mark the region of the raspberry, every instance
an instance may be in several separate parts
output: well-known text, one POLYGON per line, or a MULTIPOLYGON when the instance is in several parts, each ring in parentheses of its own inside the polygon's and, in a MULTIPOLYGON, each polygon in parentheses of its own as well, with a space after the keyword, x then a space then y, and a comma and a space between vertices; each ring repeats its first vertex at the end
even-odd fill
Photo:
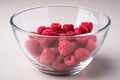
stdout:
POLYGON ((41 33, 47 28, 44 26, 40 26, 37 30, 38 35, 39 34, 43 34, 41 33))
POLYGON ((91 22, 87 23, 89 24, 87 27, 90 33, 92 31, 93 27, 93 23, 91 22))
POLYGON ((76 36, 77 35, 82 33, 81 32, 80 28, 76 28, 75 31, 76 36))
POLYGON ((58 56, 57 57, 51 65, 52 68, 56 71, 64 71, 66 67, 64 63, 64 57, 60 55, 58 56))
POLYGON ((72 24, 64 24, 63 27, 64 32, 73 31, 74 31, 74 25, 72 24))
POLYGON ((83 46, 84 47, 87 42, 87 37, 81 36, 76 38, 76 42, 77 42, 79 46, 83 46))
POLYGON ((39 62, 43 64, 44 65, 48 65, 54 61, 56 53, 55 54, 55 49, 53 48, 44 48, 44 51, 43 49, 42 53, 39 58, 39 62))
POLYGON ((51 47, 55 45, 57 46, 58 45, 58 41, 56 37, 41 37, 41 39, 39 39, 39 44, 40 42, 41 47, 46 48, 47 47, 51 47))
POLYGON ((77 61, 73 55, 71 55, 64 58, 65 65, 69 67, 74 66, 76 65, 77 61))
POLYGON ((76 43, 75 42, 65 41, 67 40, 63 41, 65 40, 61 41, 60 40, 58 48, 59 52, 62 56, 67 56, 71 54, 76 48, 76 43))
POLYGON ((50 28, 46 29, 42 32, 42 35, 46 35, 53 36, 57 36, 59 34, 52 29, 48 29, 50 28))
POLYGON ((66 41, 75 42, 75 38, 73 37, 59 37, 59 41, 66 41))
POLYGON ((87 28, 84 26, 80 26, 81 35, 82 34, 84 34, 89 32, 87 28))
POLYGON ((91 22, 82 22, 81 25, 82 26, 86 27, 88 30, 88 32, 91 32, 93 27, 93 23, 91 22))
POLYGON ((36 57, 41 54, 39 53, 41 49, 39 44, 38 40, 34 39, 30 39, 25 42, 26 49, 27 47, 28 52, 30 52, 33 57, 36 57))
POLYGON ((96 48, 96 43, 92 40, 94 39, 89 39, 87 43, 85 48, 91 52, 96 48))
POLYGON ((67 36, 67 34, 65 33, 59 33, 59 36, 67 36))
POLYGON ((65 37, 59 37, 59 41, 73 41, 74 39, 75 38, 65 37))
POLYGON ((89 57, 89 51, 86 49, 82 48, 78 48, 78 50, 77 48, 74 54, 75 58, 80 61, 85 60, 89 57))
POLYGON ((49 43, 43 39, 40 39, 39 42, 41 46, 41 48, 45 48, 53 46, 52 45, 52 43, 49 43))
POLYGON ((71 31, 69 31, 65 33, 59 33, 59 36, 71 36, 75 35, 75 32, 71 31))
POLYGON ((61 24, 59 23, 52 23, 51 25, 51 29, 53 29, 55 31, 60 31, 61 29, 61 24))
POLYGON ((71 36, 75 35, 75 32, 71 31, 67 32, 66 31, 66 36, 71 36))
POLYGON ((80 45, 78 46, 84 47, 85 47, 85 46, 90 38, 91 39, 95 42, 97 41, 97 40, 95 35, 90 35, 88 36, 81 36, 76 38, 76 42, 80 45))

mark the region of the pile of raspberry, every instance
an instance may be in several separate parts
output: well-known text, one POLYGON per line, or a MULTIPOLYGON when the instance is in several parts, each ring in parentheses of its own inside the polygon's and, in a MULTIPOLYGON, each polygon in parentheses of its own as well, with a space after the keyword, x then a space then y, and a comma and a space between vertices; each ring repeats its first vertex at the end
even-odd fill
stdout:
POLYGON ((56 71, 64 71, 69 70, 73 68, 79 64, 83 61, 89 58, 90 55, 92 51, 94 51, 96 47, 96 42, 97 40, 95 35, 84 36, 80 36, 78 35, 89 33, 92 31, 93 27, 93 23, 91 22, 83 22, 78 26, 80 27, 75 28, 73 24, 66 24, 62 25, 59 23, 52 23, 50 27, 42 26, 38 27, 37 31, 31 33, 40 34, 40 36, 33 35, 29 35, 29 39, 25 42, 25 45, 28 51, 39 63, 41 65, 48 67, 53 70, 56 71))

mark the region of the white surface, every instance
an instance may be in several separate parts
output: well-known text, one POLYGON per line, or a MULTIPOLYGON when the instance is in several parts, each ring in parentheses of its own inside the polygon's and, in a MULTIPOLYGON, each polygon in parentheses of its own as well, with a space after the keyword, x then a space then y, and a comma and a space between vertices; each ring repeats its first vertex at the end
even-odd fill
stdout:
POLYGON ((120 5, 120 0, 18 0, 20 1, 14 0, 0 0, 0 80, 119 80, 120 78, 120 35, 119 37, 120 31, 120 19, 120 9, 119 11, 120 5), (105 41, 104 44, 101 49, 96 56, 96 57, 90 65, 84 70, 80 73, 76 75, 72 76, 68 76, 60 77, 48 75, 40 72, 30 63, 22 53, 18 47, 12 33, 9 22, 9 19, 12 14, 20 10, 21 10, 32 7, 43 5, 51 5, 53 4, 64 4, 75 5, 84 6, 96 9, 106 13, 110 16, 112 22, 111 27, 111 28, 105 41))

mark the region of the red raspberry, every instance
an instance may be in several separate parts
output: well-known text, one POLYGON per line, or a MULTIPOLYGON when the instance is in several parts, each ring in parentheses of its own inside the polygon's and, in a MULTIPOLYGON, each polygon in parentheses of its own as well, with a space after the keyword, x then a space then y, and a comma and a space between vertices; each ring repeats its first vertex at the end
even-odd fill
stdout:
POLYGON ((51 65, 52 68, 56 71, 64 71, 66 67, 66 65, 64 63, 64 57, 60 55, 58 56, 57 57, 51 65))
POLYGON ((82 34, 84 34, 89 32, 87 28, 87 27, 84 26, 80 26, 81 35, 82 34))
POLYGON ((76 36, 77 35, 81 34, 81 32, 80 28, 76 28, 75 31, 76 36))
POLYGON ((67 32, 66 31, 66 36, 71 36, 75 35, 75 32, 71 31, 67 32))
POLYGON ((81 36, 76 38, 76 42, 77 42, 79 46, 84 47, 85 47, 85 46, 90 38, 91 39, 95 42, 97 41, 97 40, 95 35, 90 35, 88 36, 81 36))
POLYGON ((93 27, 93 23, 91 22, 89 22, 87 27, 90 33, 92 31, 93 27))
POLYGON ((72 36, 76 34, 72 31, 70 31, 65 33, 61 33, 58 35, 63 37, 61 37, 59 37, 59 41, 67 40, 70 41, 74 41, 75 39, 76 38, 68 37, 64 37, 65 36, 72 36))
POLYGON ((74 66, 76 65, 77 61, 73 55, 71 55, 64 58, 65 65, 69 67, 74 66))
POLYGON ((65 33, 59 33, 59 36, 71 36, 75 35, 75 32, 71 31, 69 31, 65 33))
POLYGON ((59 36, 67 36, 67 34, 65 33, 59 33, 59 36))
POLYGON ((51 25, 51 29, 53 29, 55 31, 60 31, 61 29, 61 24, 59 23, 52 23, 51 25))
POLYGON ((70 37, 65 37, 61 36, 63 37, 59 37, 59 41, 71 41, 71 42, 75 41, 75 38, 73 37, 74 38, 70 37))
POLYGON ((34 39, 30 39, 25 42, 26 49, 27 47, 28 52, 30 52, 33 57, 36 57, 41 54, 39 53, 41 49, 39 44, 38 40, 34 39))
POLYGON ((41 39, 39 39, 39 42, 42 48, 51 47, 53 46, 53 48, 55 44, 57 46, 58 45, 58 41, 56 37, 41 37, 41 39))
POLYGON ((42 33, 42 35, 45 35, 56 36, 59 34, 52 29, 45 29, 42 33))
POLYGON ((45 48, 53 46, 51 45, 53 44, 46 41, 43 39, 39 39, 39 43, 41 46, 41 48, 45 48))
POLYGON ((93 23, 91 22, 82 22, 81 25, 82 26, 86 27, 88 30, 88 32, 91 32, 93 27, 93 23))
POLYGON ((61 36, 63 37, 59 37, 59 41, 66 41, 75 42, 75 38, 73 37, 65 37, 61 36))
POLYGON ((76 38, 76 42, 78 43, 78 46, 80 46, 84 47, 87 42, 87 37, 85 36, 81 36, 76 38))
POLYGON ((94 50, 95 50, 96 46, 96 43, 92 40, 94 39, 89 39, 87 43, 85 48, 91 52, 94 50))
POLYGON ((76 48, 76 43, 75 42, 65 41, 67 40, 63 41, 65 40, 61 41, 60 40, 58 48, 59 52, 62 56, 67 56, 71 54, 76 48))
POLYGON ((63 27, 64 32, 73 31, 74 31, 74 25, 72 24, 64 24, 63 27))
POLYGON ((44 26, 40 26, 37 30, 38 35, 39 34, 43 34, 41 33, 47 28, 44 26))
POLYGON ((82 48, 78 48, 78 50, 77 48, 74 54, 75 58, 80 61, 85 60, 89 57, 89 51, 86 49, 82 48))
POLYGON ((48 65, 54 61, 56 53, 55 54, 55 49, 53 48, 44 48, 44 51, 43 49, 42 53, 39 58, 39 62, 44 65, 48 65))

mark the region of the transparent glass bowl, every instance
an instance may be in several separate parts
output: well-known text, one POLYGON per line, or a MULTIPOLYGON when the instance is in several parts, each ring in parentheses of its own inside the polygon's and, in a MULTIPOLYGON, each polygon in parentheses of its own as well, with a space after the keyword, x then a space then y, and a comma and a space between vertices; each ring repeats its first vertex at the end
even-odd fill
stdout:
POLYGON ((82 70, 92 61, 95 56, 95 55, 101 47, 106 37, 111 22, 109 17, 105 14, 96 10, 91 9, 83 7, 75 6, 70 6, 57 5, 53 6, 45 6, 37 7, 25 10, 19 12, 14 14, 10 19, 10 23, 12 27, 13 33, 16 39, 19 46, 23 52, 26 56, 32 63, 34 65, 42 72, 55 75, 71 75, 79 73, 82 70), (31 32, 36 30, 40 25, 49 26, 49 25, 54 22, 58 22, 62 24, 64 24, 68 23, 73 24, 77 27, 82 23, 80 22, 92 22, 94 27, 93 26, 93 31, 90 33, 80 35, 70 36, 51 36, 39 35, 31 32), (64 44, 65 41, 64 40, 70 41, 72 45, 73 43, 76 45, 63 46, 63 50, 65 54, 70 53, 72 53, 70 55, 64 56, 60 55, 60 50, 59 45, 62 44, 60 45, 64 44), (83 54, 81 59, 80 59, 75 62, 74 61, 75 54, 77 49, 79 49, 78 52, 79 54, 79 51, 83 54), (72 62, 73 60, 74 64, 73 62, 74 65, 70 65, 70 62, 68 61, 68 66, 66 60, 70 60, 72 62), (90 53, 87 56, 84 54, 84 50, 86 50, 90 53), (46 53, 47 57, 41 54, 44 53, 42 52, 46 53), (87 42, 83 44, 82 41, 86 41, 87 42), (61 40, 64 42, 63 43, 59 41, 61 40), (66 59, 64 58, 69 57, 66 59))

